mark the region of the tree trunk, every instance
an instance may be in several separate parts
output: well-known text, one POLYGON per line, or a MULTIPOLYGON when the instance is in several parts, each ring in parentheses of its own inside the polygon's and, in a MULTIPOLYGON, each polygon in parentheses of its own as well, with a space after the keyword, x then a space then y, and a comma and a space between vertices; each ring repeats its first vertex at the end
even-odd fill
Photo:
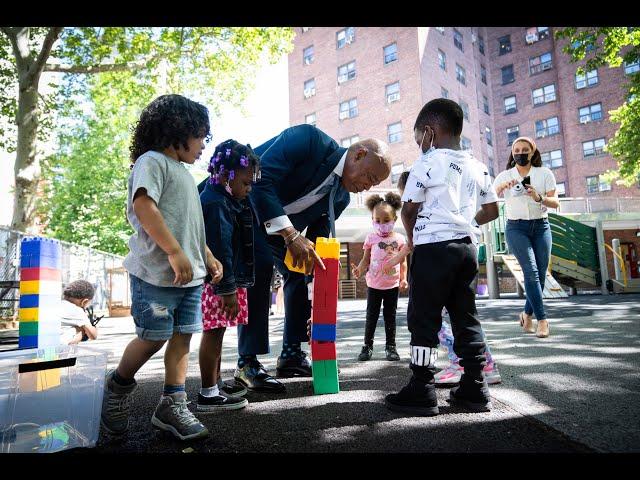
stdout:
POLYGON ((38 84, 39 76, 32 81, 22 81, 27 75, 20 74, 18 108, 16 118, 18 136, 14 172, 15 177, 14 208, 12 223, 12 228, 21 231, 26 231, 33 226, 36 200, 36 189, 40 173, 40 166, 36 156, 36 135, 38 124, 38 84))

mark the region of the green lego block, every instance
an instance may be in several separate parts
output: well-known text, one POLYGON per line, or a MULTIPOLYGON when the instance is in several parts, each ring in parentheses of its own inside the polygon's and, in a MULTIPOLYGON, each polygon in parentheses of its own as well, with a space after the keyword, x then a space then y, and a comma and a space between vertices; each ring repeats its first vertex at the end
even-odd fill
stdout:
POLYGON ((318 361, 312 361, 312 367, 314 394, 323 394, 336 393, 340 392, 339 385, 337 360, 320 360, 318 361))

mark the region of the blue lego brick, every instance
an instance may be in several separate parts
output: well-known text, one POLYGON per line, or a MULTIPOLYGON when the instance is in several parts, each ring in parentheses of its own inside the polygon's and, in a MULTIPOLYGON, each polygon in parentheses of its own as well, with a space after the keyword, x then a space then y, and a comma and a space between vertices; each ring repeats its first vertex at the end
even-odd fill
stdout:
POLYGON ((38 346, 38 336, 36 335, 31 335, 29 336, 20 336, 19 339, 19 344, 18 348, 20 349, 29 348, 37 348, 38 346))
POLYGON ((315 322, 312 326, 312 340, 321 341, 336 341, 336 324, 315 324, 315 322))
POLYGON ((21 243, 21 256, 40 256, 61 257, 62 251, 60 241, 38 237, 25 237, 21 243))
POLYGON ((61 260, 61 256, 54 257, 50 256, 30 255, 21 255, 20 262, 20 268, 27 268, 44 267, 56 269, 61 269, 62 264, 61 260))
POLYGON ((19 308, 39 308, 60 307, 62 301, 59 295, 28 294, 21 294, 19 300, 19 308))

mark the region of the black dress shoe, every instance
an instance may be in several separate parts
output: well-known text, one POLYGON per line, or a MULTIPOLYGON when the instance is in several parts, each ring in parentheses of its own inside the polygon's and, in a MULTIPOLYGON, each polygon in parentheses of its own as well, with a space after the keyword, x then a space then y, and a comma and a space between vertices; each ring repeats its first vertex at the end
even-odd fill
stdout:
POLYGON ((276 376, 279 377, 286 378, 295 376, 308 377, 312 377, 312 370, 310 362, 308 361, 306 352, 301 351, 298 353, 284 359, 282 357, 278 357, 277 363, 276 376))
POLYGON ((245 364, 242 368, 237 367, 235 371, 234 378, 239 384, 246 386, 249 390, 253 391, 277 393, 285 392, 286 389, 284 385, 267 373, 262 364, 256 361, 245 364))

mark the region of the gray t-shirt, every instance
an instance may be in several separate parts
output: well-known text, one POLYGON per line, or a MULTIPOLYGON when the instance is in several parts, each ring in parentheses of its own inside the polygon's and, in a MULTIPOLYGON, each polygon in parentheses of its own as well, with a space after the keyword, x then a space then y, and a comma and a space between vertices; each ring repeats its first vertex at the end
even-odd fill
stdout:
POLYGON ((174 236, 191 263, 193 271, 193 278, 191 282, 181 286, 186 288, 202 284, 206 275, 205 254, 206 239, 202 210, 198 192, 194 179, 182 163, 157 151, 147 151, 136 160, 128 181, 127 218, 135 230, 129 241, 130 251, 123 263, 128 272, 151 284, 162 287, 177 287, 173 283, 175 276, 167 255, 144 230, 133 209, 133 198, 138 189, 145 188, 148 196, 155 201, 168 228, 174 236))

